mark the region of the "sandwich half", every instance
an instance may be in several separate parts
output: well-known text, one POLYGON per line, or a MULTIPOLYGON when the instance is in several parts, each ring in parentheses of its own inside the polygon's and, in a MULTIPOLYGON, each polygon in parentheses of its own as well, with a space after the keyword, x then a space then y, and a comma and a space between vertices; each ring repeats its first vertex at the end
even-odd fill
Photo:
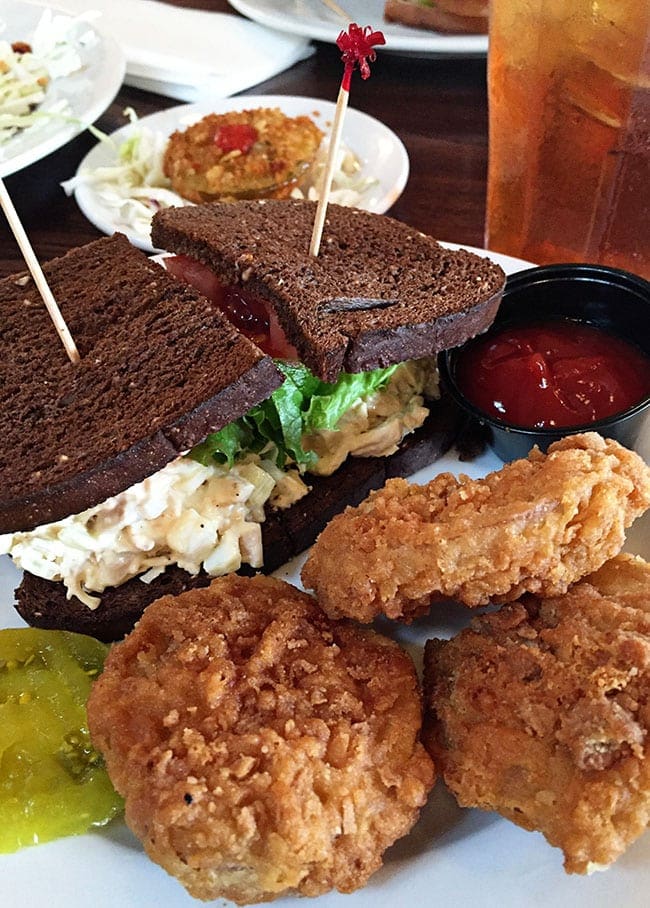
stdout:
POLYGON ((310 202, 265 201, 214 204, 166 210, 154 218, 153 242, 178 255, 166 261, 176 277, 116 236, 73 251, 44 268, 82 355, 76 368, 65 359, 30 279, 22 274, 0 281, 0 310, 8 353, 1 366, 6 453, 0 464, 0 547, 24 570, 16 607, 29 624, 80 631, 115 640, 129 629, 149 602, 241 568, 272 570, 307 547, 332 515, 394 475, 406 475, 435 459, 454 441, 455 416, 437 396, 435 354, 486 329, 496 314, 505 278, 498 266, 472 253, 449 251, 395 220, 331 205, 318 258, 307 254, 315 206, 310 202))
POLYGON ((387 21, 413 27, 451 33, 486 34, 488 30, 488 0, 386 0, 384 7, 384 17, 387 21))

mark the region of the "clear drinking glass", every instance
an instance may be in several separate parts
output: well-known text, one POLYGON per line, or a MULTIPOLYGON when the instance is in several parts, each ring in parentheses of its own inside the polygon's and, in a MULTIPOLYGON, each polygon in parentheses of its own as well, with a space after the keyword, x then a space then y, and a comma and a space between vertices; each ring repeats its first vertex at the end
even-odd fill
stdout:
POLYGON ((486 231, 486 247, 542 264, 571 261, 600 263, 623 268, 650 279, 650 0, 492 0, 490 14, 488 79, 489 101, 489 166, 486 231))

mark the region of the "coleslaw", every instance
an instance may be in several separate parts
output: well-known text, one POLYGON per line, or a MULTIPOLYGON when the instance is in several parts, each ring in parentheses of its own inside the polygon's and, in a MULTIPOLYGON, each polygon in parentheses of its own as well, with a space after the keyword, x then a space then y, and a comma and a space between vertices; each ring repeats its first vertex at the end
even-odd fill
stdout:
MULTIPOLYGON (((127 140, 118 145, 112 137, 100 134, 99 139, 113 147, 114 162, 107 166, 86 169, 61 184, 67 195, 72 195, 79 186, 91 185, 103 206, 111 212, 115 222, 149 240, 151 217, 162 208, 194 204, 173 191, 168 177, 163 172, 162 163, 168 136, 140 124, 136 112, 130 107, 123 112, 134 130, 127 140)), ((340 145, 330 196, 332 202, 351 207, 359 206, 366 191, 377 183, 377 178, 361 176, 362 163, 350 148, 340 145)), ((321 145, 307 182, 301 187, 293 190, 292 197, 315 200, 319 197, 317 188, 325 168, 328 148, 326 138, 321 145)))
MULTIPOLYGON (((71 17, 45 10, 28 42, 11 42, 0 38, 0 145, 5 143, 18 132, 27 128, 46 127, 52 117, 66 116, 70 108, 68 101, 57 97, 51 89, 56 80, 76 72, 82 68, 81 48, 97 41, 96 35, 88 26, 88 16, 71 17)), ((0 34, 6 30, 6 24, 0 19, 0 34)))

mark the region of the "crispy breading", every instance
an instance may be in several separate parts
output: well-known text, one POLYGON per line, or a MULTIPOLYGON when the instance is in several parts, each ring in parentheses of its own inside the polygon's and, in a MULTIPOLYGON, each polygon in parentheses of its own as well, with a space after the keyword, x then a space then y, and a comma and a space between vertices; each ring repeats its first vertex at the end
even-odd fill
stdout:
POLYGON ((650 469, 637 454, 593 432, 568 437, 550 446, 547 456, 534 449, 526 459, 516 461, 478 481, 443 473, 423 487, 394 479, 356 508, 349 508, 327 526, 314 545, 302 573, 303 584, 316 592, 320 605, 330 617, 348 616, 367 623, 380 614, 407 621, 426 612, 437 598, 452 598, 470 607, 515 600, 525 592, 556 595, 621 551, 627 527, 650 506, 650 469))
POLYGON ((630 595, 641 601, 641 584, 645 585, 645 600, 650 597, 650 566, 639 559, 633 562, 620 555, 601 570, 608 579, 601 592, 586 579, 554 599, 530 596, 477 619, 452 641, 432 640, 425 647, 425 743, 445 781, 462 806, 494 810, 528 830, 540 830, 551 844, 563 849, 566 872, 583 873, 610 865, 650 824, 650 617, 647 604, 641 609, 630 606, 630 595), (629 568, 634 575, 631 590, 628 583, 629 568))
POLYGON ((163 171, 171 181, 173 190, 185 198, 196 203, 223 200, 265 198, 288 199, 292 191, 307 174, 316 157, 323 135, 310 116, 289 117, 278 108, 253 108, 245 110, 208 114, 185 129, 176 131, 170 137, 163 156, 163 171))
POLYGON ((274 578, 228 576, 215 580, 209 588, 160 599, 149 607, 133 632, 112 650, 87 706, 93 741, 105 757, 111 779, 126 801, 126 820, 152 859, 178 878, 192 895, 205 900, 223 897, 243 904, 270 900, 282 894, 318 895, 334 888, 346 893, 363 886, 381 863, 384 850, 412 827, 434 781, 433 764, 419 740, 422 707, 417 677, 411 658, 392 640, 348 622, 329 622, 309 596, 274 578))
POLYGON ((597 571, 584 578, 604 596, 614 596, 619 604, 640 609, 650 614, 650 570, 646 561, 639 556, 621 552, 618 556, 608 561, 597 571))

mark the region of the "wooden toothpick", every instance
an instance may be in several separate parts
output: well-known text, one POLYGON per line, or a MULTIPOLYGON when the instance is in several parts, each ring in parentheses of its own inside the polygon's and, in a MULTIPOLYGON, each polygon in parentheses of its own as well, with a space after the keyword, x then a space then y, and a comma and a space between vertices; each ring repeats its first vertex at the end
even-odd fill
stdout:
POLYGON ((341 87, 339 91, 331 133, 327 159, 322 181, 319 191, 319 195, 310 244, 309 255, 318 256, 322 235, 335 167, 337 154, 340 143, 345 111, 347 107, 350 92, 341 87))
POLYGON ((321 2, 336 14, 342 17, 348 22, 352 20, 352 17, 333 0, 321 0, 321 2))
POLYGON ((345 111, 348 104, 352 73, 358 64, 362 78, 367 79, 371 73, 368 60, 373 61, 377 58, 374 45, 385 45, 385 39, 381 31, 374 31, 370 25, 362 28, 354 23, 350 23, 348 30, 340 33, 336 43, 341 51, 344 64, 344 73, 339 91, 331 133, 327 159, 319 194, 309 250, 309 255, 318 256, 334 171, 341 138, 345 111))
POLYGON ((18 244, 25 261, 37 287, 56 330, 72 363, 77 364, 80 360, 79 352, 62 315, 20 220, 2 178, 0 178, 0 204, 18 244))

